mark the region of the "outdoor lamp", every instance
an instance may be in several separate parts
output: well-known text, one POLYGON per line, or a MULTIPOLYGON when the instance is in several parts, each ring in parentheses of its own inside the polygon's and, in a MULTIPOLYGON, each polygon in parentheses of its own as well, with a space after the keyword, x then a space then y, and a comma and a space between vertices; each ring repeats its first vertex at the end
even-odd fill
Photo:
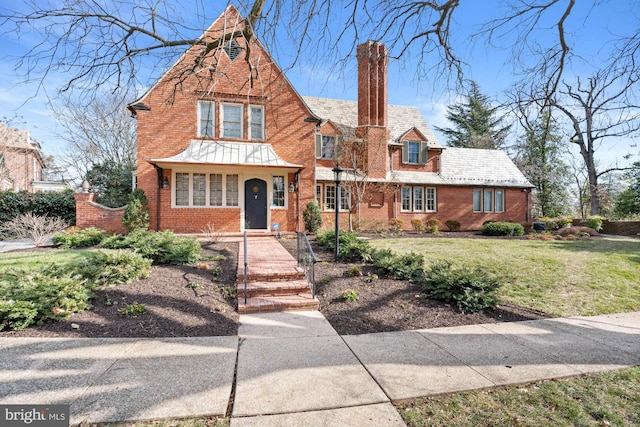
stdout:
POLYGON ((291 182, 293 183, 290 183, 289 188, 289 192, 291 193, 295 192, 295 183, 291 182))
POLYGON ((334 174, 334 180, 336 185, 335 202, 335 260, 337 261, 339 258, 339 210, 341 197, 340 192, 341 173, 344 171, 340 167, 338 162, 336 165, 332 170, 334 174))
POLYGON ((168 189, 169 187, 169 181, 168 177, 164 177, 163 181, 162 182, 162 188, 164 189, 168 189))

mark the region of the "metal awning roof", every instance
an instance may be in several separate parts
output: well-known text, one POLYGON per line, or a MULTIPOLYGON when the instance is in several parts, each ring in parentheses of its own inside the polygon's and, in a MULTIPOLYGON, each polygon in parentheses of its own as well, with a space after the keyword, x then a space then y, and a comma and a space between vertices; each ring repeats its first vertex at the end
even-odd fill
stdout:
POLYGON ((173 164, 225 165, 240 166, 270 167, 293 168, 299 169, 303 166, 290 163, 280 158, 273 148, 271 144, 261 143, 238 143, 211 141, 193 140, 182 152, 170 157, 149 159, 150 162, 159 166, 173 164))

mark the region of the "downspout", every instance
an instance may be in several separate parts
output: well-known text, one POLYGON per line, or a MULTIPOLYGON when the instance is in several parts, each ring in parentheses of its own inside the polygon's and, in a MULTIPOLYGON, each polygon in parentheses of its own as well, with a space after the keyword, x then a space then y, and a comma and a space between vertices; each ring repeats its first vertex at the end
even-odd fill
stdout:
POLYGON ((154 168, 156 169, 157 175, 157 181, 158 185, 157 187, 156 208, 156 231, 160 231, 160 225, 161 197, 161 193, 163 177, 163 169, 154 164, 154 168))

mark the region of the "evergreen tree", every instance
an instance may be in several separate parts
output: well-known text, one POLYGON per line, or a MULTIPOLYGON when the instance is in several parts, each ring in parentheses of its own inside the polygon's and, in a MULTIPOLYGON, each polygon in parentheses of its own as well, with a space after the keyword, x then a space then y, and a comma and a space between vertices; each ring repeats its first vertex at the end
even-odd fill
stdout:
POLYGON ((524 121, 525 134, 518 142, 515 163, 527 178, 535 187, 533 208, 535 216, 558 217, 569 212, 569 195, 567 190, 570 178, 568 166, 564 162, 561 156, 562 140, 556 124, 548 113, 533 122, 524 121))
POLYGON ((630 218, 640 216, 640 162, 635 162, 630 171, 624 175, 630 182, 629 187, 620 193, 616 198, 614 210, 614 216, 617 218, 630 218))
POLYGON ((504 147, 506 137, 510 129, 510 125, 502 126, 504 116, 498 116, 498 107, 492 107, 488 97, 480 92, 477 82, 471 82, 471 89, 463 103, 449 105, 447 119, 453 124, 452 128, 435 128, 447 137, 448 145, 452 147, 492 149, 500 149, 504 147))
POLYGON ((100 164, 94 164, 84 177, 90 185, 90 191, 96 195, 97 202, 109 207, 121 207, 127 205, 132 189, 132 172, 136 169, 134 165, 128 163, 122 164, 116 162, 112 160, 108 160, 100 164))

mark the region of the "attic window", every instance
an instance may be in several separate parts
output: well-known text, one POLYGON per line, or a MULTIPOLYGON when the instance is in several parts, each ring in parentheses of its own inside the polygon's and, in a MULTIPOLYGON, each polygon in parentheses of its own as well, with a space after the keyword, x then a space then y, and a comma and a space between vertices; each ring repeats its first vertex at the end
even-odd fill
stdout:
POLYGON ((240 55, 242 49, 238 43, 234 40, 231 40, 225 44, 223 48, 225 52, 232 62, 233 61, 240 55))

